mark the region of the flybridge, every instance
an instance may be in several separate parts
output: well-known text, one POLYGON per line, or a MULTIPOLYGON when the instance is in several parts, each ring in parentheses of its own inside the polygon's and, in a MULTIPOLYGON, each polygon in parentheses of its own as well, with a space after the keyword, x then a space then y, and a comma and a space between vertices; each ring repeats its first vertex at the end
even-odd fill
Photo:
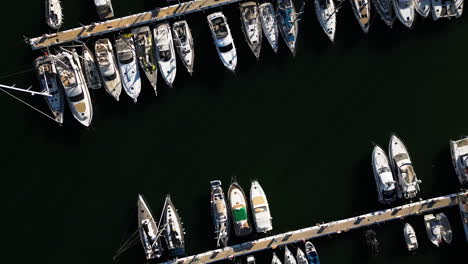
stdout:
POLYGON ((243 0, 194 0, 187 2, 181 3, 128 16, 109 20, 71 29, 50 34, 43 34, 42 36, 29 39, 27 40, 33 50, 36 50, 45 48, 91 37, 122 30, 146 24, 180 16, 238 2, 243 0))

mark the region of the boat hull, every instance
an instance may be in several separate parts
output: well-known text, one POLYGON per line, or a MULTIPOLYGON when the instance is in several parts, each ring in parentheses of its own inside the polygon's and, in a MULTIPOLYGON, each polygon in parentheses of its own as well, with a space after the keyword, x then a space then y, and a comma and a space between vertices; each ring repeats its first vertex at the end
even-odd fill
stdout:
POLYGON ((395 18, 392 0, 373 0, 374 5, 381 18, 385 23, 387 26, 392 27, 394 22, 395 18))
POLYGON ((462 185, 468 184, 468 137, 457 141, 450 141, 450 145, 452 161, 456 174, 459 180, 462 185))
POLYGON ((262 37, 262 27, 259 14, 258 5, 254 2, 250 1, 245 3, 240 4, 240 17, 242 26, 242 30, 247 43, 252 51, 256 58, 259 59, 261 49, 262 37))
POLYGON ((162 253, 161 245, 159 240, 158 233, 158 229, 157 224, 154 218, 150 209, 142 195, 139 195, 137 203, 138 215, 138 225, 141 243, 142 243, 145 254, 147 260, 153 259, 161 257, 162 253))
POLYGON ((323 30, 333 44, 335 36, 336 28, 336 12, 335 5, 333 0, 314 0, 316 16, 323 30))
POLYGON ((376 145, 374 148, 372 155, 372 166, 375 180, 378 194, 378 201, 384 204, 393 202, 396 198, 396 186, 393 175, 388 158, 382 148, 376 145))
POLYGON ((227 210, 227 206, 223 190, 222 189, 220 181, 211 181, 211 208, 212 218, 215 229, 215 238, 217 242, 218 247, 221 243, 225 248, 229 239, 230 228, 230 224, 227 210))
POLYGON ((190 75, 194 74, 193 73, 194 61, 195 58, 194 45, 192 36, 191 31, 186 20, 182 20, 174 23, 172 27, 173 36, 176 49, 179 56, 185 67, 190 75))
POLYGON ((235 235, 240 237, 245 236, 251 234, 252 230, 249 220, 248 213, 247 204, 247 200, 245 195, 242 189, 238 184, 234 182, 231 185, 228 191, 228 198, 231 215, 234 226, 235 235))
POLYGON ((414 230, 412 226, 408 223, 406 223, 404 227, 404 236, 408 251, 414 251, 418 249, 418 244, 416 235, 414 230))
POLYGON ((298 19, 294 4, 291 0, 277 0, 278 24, 281 34, 286 44, 290 50, 294 57, 296 53, 296 42, 298 34, 298 19))
POLYGON ((148 26, 133 29, 135 48, 136 54, 140 68, 144 73, 153 88, 156 95, 157 95, 157 80, 158 72, 157 61, 155 56, 154 43, 153 37, 151 31, 148 26))
POLYGON ((237 64, 237 53, 235 44, 228 24, 227 19, 222 12, 216 12, 207 16, 208 22, 212 36, 217 52, 223 64, 226 68, 232 72, 236 72, 235 71, 237 64), (213 24, 216 19, 221 19, 225 22, 226 35, 222 37, 218 38, 216 34, 216 31, 213 24))
POLYGON ((408 28, 411 28, 414 22, 415 16, 414 8, 412 0, 392 0, 395 13, 397 17, 402 24, 408 28))
POLYGON ((170 27, 168 23, 162 23, 157 26, 154 30, 153 34, 156 46, 156 56, 158 63, 159 69, 162 76, 167 85, 172 88, 175 79, 176 73, 176 62, 175 53, 172 35, 170 27))
POLYGON ((265 195, 264 191, 258 181, 252 181, 250 192, 250 206, 252 213, 255 227, 257 232, 261 233, 265 233, 273 229, 272 224, 272 219, 269 206, 266 195, 265 195))
POLYGON ((370 23, 370 0, 350 0, 352 9, 353 9, 353 13, 359 24, 364 33, 368 34, 370 23))
POLYGON ((276 13, 272 4, 270 3, 264 3, 259 6, 259 9, 262 26, 262 30, 270 45, 275 53, 277 52, 278 48, 278 33, 279 35, 276 14, 276 13))
POLYGON ((136 103, 139 95, 141 91, 141 80, 136 58, 135 47, 132 34, 128 34, 124 35, 121 35, 117 37, 115 44, 117 55, 117 61, 119 69, 124 90, 131 99, 136 103))
POLYGON ((98 66, 100 73, 102 83, 107 93, 111 95, 118 102, 122 89, 122 83, 116 60, 111 43, 108 39, 104 38, 105 39, 100 39, 95 42, 95 56, 97 60, 98 66))
POLYGON ((168 195, 165 202, 165 206, 163 210, 163 214, 161 226, 165 227, 163 234, 165 239, 168 250, 168 255, 174 257, 181 256, 185 255, 185 233, 183 228, 181 219, 169 195, 168 195))

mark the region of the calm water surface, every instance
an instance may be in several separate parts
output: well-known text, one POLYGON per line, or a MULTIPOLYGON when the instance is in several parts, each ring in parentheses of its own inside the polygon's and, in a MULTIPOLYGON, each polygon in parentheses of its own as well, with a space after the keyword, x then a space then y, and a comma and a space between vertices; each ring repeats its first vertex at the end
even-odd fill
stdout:
MULTIPOLYGON (((256 60, 243 39, 236 5, 223 8, 234 35, 239 57, 237 74, 232 76, 221 64, 214 49, 204 13, 188 16, 196 46, 195 74, 191 78, 180 65, 173 90, 159 82, 160 96, 156 97, 146 81, 138 101, 135 105, 123 94, 118 104, 102 90, 92 93, 95 111, 94 126, 85 130, 67 113, 64 127, 60 127, 1 93, 0 108, 3 120, 1 158, 3 182, 3 216, 7 256, 16 257, 16 262, 67 263, 109 263, 122 238, 135 224, 134 209, 138 193, 143 193, 156 213, 160 212, 166 193, 171 194, 185 225, 187 252, 196 253, 215 247, 209 209, 209 180, 223 180, 225 191, 233 175, 247 191, 250 179, 258 179, 267 193, 274 218, 274 233, 302 228, 320 222, 340 219, 384 208, 378 204, 370 164, 372 141, 386 148, 391 131, 396 132, 407 144, 419 178, 423 181, 420 197, 426 198, 455 192, 460 188, 450 163, 448 141, 468 133, 468 113, 465 102, 467 97, 468 21, 466 14, 458 20, 434 22, 417 18, 415 28, 409 31, 397 23, 389 30, 374 13, 370 33, 364 36, 347 2, 338 14, 337 36, 334 46, 330 44, 315 18, 310 2, 305 7, 296 59, 292 59, 283 42, 276 56, 264 40, 260 62, 256 60)), ((426 237, 421 216, 408 218, 417 231, 420 248, 414 256, 406 252, 402 233, 403 221, 395 221, 375 228, 383 249, 382 256, 372 257, 364 244, 362 230, 314 240, 323 263, 447 263, 450 259, 465 258, 467 250, 457 209, 446 209, 454 231, 453 245, 434 248, 426 237)), ((4 2, 2 21, 3 29, 1 75, 29 69, 37 54, 22 42, 22 35, 33 37, 49 31, 44 23, 43 2, 29 0, 4 2)), ((93 22, 97 17, 91 1, 68 1, 64 1, 65 28, 93 22)), ((116 16, 149 10, 165 1, 113 0, 116 16)), ((38 86, 30 72, 13 78, 2 78, 0 83, 38 86)), ((141 248, 135 247, 119 260, 124 264, 144 262, 141 248)), ((47 110, 41 97, 21 96, 41 109, 47 110)), ((258 255, 258 263, 270 263, 271 251, 258 255)))

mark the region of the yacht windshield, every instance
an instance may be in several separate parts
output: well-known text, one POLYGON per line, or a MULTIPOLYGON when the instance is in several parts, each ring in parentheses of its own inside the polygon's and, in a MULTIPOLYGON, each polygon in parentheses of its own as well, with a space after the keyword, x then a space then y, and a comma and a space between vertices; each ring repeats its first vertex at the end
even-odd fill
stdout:
POLYGON ((118 53, 118 57, 120 62, 123 64, 127 64, 132 62, 134 58, 133 57, 133 53, 129 50, 125 50, 123 51, 118 53))
POLYGON ((166 46, 166 49, 160 49, 159 52, 159 57, 160 57, 162 61, 166 62, 170 60, 172 56, 172 55, 169 49, 166 46))
POLYGON ((80 93, 74 96, 70 97, 69 96, 69 100, 72 102, 78 102, 83 100, 84 98, 84 94, 82 93, 80 93))
POLYGON ((383 191, 382 194, 384 199, 388 201, 389 200, 393 200, 393 199, 395 195, 396 194, 392 191, 383 191))
POLYGON ((185 43, 187 39, 187 36, 185 28, 183 25, 180 25, 176 26, 175 30, 178 37, 182 43, 185 43))
POLYGON ((234 48, 233 47, 232 43, 229 44, 225 46, 219 47, 219 49, 221 53, 225 53, 230 51, 234 48))
POLYGON ((106 76, 103 76, 106 81, 111 81, 113 80, 117 77, 115 72, 112 73, 106 76))
POLYGON ((214 32, 215 31, 216 38, 219 39, 225 38, 228 34, 228 31, 227 26, 223 18, 222 17, 218 17, 212 20, 213 27, 214 32))

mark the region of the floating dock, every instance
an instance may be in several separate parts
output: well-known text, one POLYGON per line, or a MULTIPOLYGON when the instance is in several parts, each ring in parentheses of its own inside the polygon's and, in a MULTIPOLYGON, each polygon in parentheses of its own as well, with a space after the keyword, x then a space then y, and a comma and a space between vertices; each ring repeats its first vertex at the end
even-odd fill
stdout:
POLYGON ((256 252, 269 249, 274 249, 281 246, 328 235, 339 234, 350 230, 364 227, 392 220, 400 219, 408 216, 424 214, 436 210, 458 205, 459 201, 458 196, 468 197, 468 191, 462 192, 412 203, 392 208, 341 220, 318 225, 302 229, 260 239, 236 245, 210 251, 199 254, 161 263, 162 264, 201 264, 214 262, 229 259, 256 252))
POLYGON ((155 9, 150 11, 105 21, 93 23, 89 25, 75 28, 50 34, 43 34, 42 36, 29 39, 27 39, 33 50, 37 50, 78 40, 82 40, 88 38, 139 26, 189 14, 242 1, 243 0, 193 0, 193 1, 181 3, 165 7, 155 9))

